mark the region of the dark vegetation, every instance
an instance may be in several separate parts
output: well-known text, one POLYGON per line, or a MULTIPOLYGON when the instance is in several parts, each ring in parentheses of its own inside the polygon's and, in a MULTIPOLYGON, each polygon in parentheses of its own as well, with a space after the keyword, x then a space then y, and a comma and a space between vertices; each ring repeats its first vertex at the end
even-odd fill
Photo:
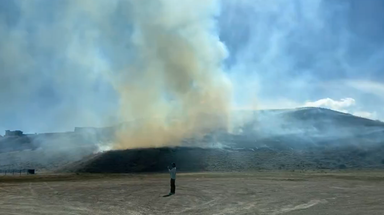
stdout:
POLYGON ((332 150, 323 150, 313 149, 316 151, 279 151, 262 148, 258 149, 237 150, 227 149, 210 149, 179 147, 173 148, 142 149, 113 151, 102 153, 72 164, 62 169, 62 171, 77 172, 104 173, 121 173, 144 172, 165 172, 168 165, 173 162, 176 162, 178 166, 178 171, 185 172, 212 171, 243 171, 266 170, 305 170, 328 169, 336 170, 339 169, 384 169, 384 164, 383 160, 378 159, 384 152, 384 145, 368 152, 366 156, 362 158, 357 155, 355 150, 349 147, 339 147, 332 150))

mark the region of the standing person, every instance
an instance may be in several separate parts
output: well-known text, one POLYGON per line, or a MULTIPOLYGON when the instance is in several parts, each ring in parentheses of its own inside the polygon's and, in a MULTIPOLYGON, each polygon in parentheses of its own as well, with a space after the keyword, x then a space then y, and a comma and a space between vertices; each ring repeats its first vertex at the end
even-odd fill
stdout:
POLYGON ((168 168, 170 175, 171 179, 170 180, 170 184, 171 188, 170 195, 176 194, 175 193, 175 189, 176 189, 175 183, 176 177, 176 164, 174 163, 172 163, 172 168, 169 168, 169 165, 168 168))

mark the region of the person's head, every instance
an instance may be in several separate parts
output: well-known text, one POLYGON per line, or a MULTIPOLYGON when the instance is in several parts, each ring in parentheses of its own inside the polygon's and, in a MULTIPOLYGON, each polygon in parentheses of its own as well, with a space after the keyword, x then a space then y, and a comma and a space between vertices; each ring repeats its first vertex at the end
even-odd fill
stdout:
POLYGON ((172 167, 176 167, 176 164, 174 163, 172 163, 172 167))

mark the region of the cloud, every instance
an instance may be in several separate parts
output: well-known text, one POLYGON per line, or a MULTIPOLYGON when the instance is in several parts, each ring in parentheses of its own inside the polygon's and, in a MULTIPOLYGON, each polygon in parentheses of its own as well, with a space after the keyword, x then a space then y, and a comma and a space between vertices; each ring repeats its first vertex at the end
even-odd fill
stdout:
POLYGON ((370 112, 360 111, 356 111, 358 112, 353 112, 353 115, 365 118, 372 119, 378 119, 378 117, 377 112, 370 112))
POLYGON ((345 85, 346 85, 357 90, 370 94, 375 95, 380 98, 383 99, 384 99, 384 84, 379 82, 368 80, 347 80, 349 81, 345 81, 345 85))
POLYGON ((307 101, 304 105, 304 107, 320 107, 327 108, 338 111, 346 113, 348 113, 348 111, 347 109, 356 104, 356 103, 355 99, 351 98, 344 98, 340 100, 339 101, 328 98, 324 98, 313 102, 309 101, 307 101))
POLYGON ((305 107, 318 107, 330 109, 341 112, 346 113, 352 114, 356 116, 375 120, 380 118, 380 114, 376 111, 373 110, 369 111, 365 110, 363 105, 357 103, 355 99, 347 97, 348 98, 343 98, 339 100, 335 100, 330 98, 325 98, 314 101, 306 101, 304 104, 296 101, 285 98, 278 98, 271 100, 256 101, 253 105, 249 105, 241 106, 236 107, 237 110, 250 110, 261 109, 265 110, 270 109, 289 109, 305 107))
POLYGON ((315 101, 308 101, 302 106, 305 107, 319 107, 326 108, 345 113, 353 114, 353 115, 365 118, 372 119, 378 119, 378 115, 376 111, 371 112, 362 110, 358 107, 355 99, 351 98, 345 98, 338 100, 334 100, 330 98, 325 98, 315 101))

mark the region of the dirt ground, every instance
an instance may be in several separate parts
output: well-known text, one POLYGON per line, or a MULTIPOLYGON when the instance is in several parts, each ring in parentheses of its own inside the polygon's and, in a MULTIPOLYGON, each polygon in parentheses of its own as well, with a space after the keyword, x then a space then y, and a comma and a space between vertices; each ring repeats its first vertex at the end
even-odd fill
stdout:
POLYGON ((243 173, 202 173, 178 174, 176 195, 168 197, 161 197, 169 192, 169 186, 168 175, 70 175, 32 176, 0 176, 0 214, 8 215, 35 214, 71 214, 75 215, 90 214, 222 214, 293 214, 333 214, 337 215, 348 214, 384 214, 384 172, 331 172, 327 173, 311 172, 302 173, 294 172, 265 172, 243 173))

